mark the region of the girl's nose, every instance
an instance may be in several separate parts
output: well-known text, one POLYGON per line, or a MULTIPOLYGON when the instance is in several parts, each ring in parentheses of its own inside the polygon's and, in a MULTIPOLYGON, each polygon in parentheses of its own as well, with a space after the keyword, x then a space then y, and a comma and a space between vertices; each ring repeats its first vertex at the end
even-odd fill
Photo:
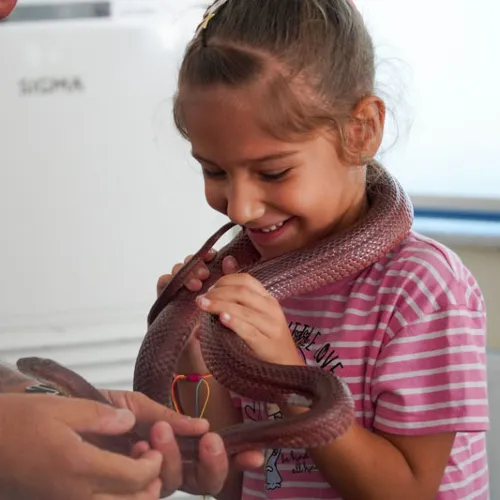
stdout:
POLYGON ((265 211, 265 206, 259 189, 250 185, 249 183, 243 183, 232 183, 227 196, 227 214, 230 219, 237 224, 244 225, 250 222, 258 219, 264 215, 265 211))

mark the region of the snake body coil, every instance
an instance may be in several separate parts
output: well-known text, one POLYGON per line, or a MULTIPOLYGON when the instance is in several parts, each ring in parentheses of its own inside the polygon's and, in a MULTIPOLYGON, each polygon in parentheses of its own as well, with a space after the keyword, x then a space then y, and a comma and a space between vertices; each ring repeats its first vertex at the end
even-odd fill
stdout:
MULTIPOLYGON (((201 324, 201 348, 206 365, 217 381, 228 389, 244 397, 278 404, 304 402, 310 408, 307 412, 280 420, 241 423, 220 431, 229 455, 250 449, 275 448, 307 448, 321 446, 343 435, 349 428, 355 418, 353 401, 347 385, 337 376, 318 367, 276 365, 258 360, 239 337, 223 326, 216 317, 199 310, 195 302, 196 295, 204 292, 222 276, 221 264, 224 257, 232 255, 243 268, 240 272, 247 272, 262 283, 268 292, 280 301, 289 297, 306 294, 328 284, 352 276, 373 264, 402 241, 412 228, 413 214, 411 203, 398 182, 381 166, 374 164, 367 168, 367 191, 370 209, 360 223, 340 234, 333 235, 315 244, 269 260, 262 261, 243 230, 227 245, 219 251, 216 258, 209 264, 210 276, 199 293, 190 292, 183 286, 187 276, 201 261, 203 256, 233 224, 227 224, 214 234, 182 269, 172 279, 152 307, 148 317, 148 329, 137 357, 134 376, 134 389, 162 404, 172 407, 171 384, 179 358, 196 325, 201 324)), ((94 388, 75 373, 53 362, 45 365, 34 357, 18 360, 19 369, 30 374, 34 373, 48 382, 55 378, 71 395, 96 399, 94 388), (61 373, 72 383, 61 381, 61 373)), ((184 459, 195 459, 198 439, 181 437, 179 443, 184 459)))
POLYGON ((412 228, 413 210, 410 202, 400 185, 386 170, 376 164, 368 167, 367 184, 370 207, 367 214, 359 223, 342 234, 329 237, 318 243, 267 261, 262 261, 244 231, 218 252, 216 259, 209 264, 210 276, 199 293, 190 292, 183 285, 187 276, 219 238, 232 224, 226 225, 207 241, 190 262, 175 275, 152 308, 148 319, 149 328, 138 355, 134 379, 134 389, 144 393, 156 401, 171 405, 170 385, 179 357, 197 322, 201 322, 201 348, 207 367, 219 383, 238 394, 258 401, 278 403, 308 400, 309 412, 280 420, 243 423, 220 431, 229 453, 237 453, 247 449, 288 447, 305 448, 323 445, 345 433, 354 419, 354 404, 347 386, 339 377, 318 367, 276 365, 256 359, 240 338, 225 327, 215 317, 199 310, 194 301, 195 295, 204 292, 220 278, 222 260, 229 255, 233 256, 243 268, 241 272, 246 272, 261 282, 269 293, 280 301, 289 297, 306 294, 328 284, 353 275, 374 263, 404 239, 412 228))

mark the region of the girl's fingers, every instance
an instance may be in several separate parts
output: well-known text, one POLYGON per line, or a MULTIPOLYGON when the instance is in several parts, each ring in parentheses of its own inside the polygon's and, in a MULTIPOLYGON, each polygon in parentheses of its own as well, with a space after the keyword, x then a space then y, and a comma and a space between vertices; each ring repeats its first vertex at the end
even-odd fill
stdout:
POLYGON ((238 263, 234 257, 230 256, 223 258, 222 265, 222 270, 224 275, 227 275, 235 273, 239 270, 240 267, 238 263))
MULTIPOLYGON (((256 333, 261 336, 273 331, 275 322, 274 320, 276 315, 271 315, 261 312, 266 310, 261 303, 259 308, 255 303, 253 305, 237 303, 232 301, 222 300, 211 300, 207 302, 207 299, 200 299, 198 303, 203 310, 210 313, 219 315, 221 322, 240 336, 245 336, 244 340, 254 338, 256 333)), ((257 295, 255 302, 262 302, 266 299, 257 295)))
POLYGON ((210 290, 211 291, 220 289, 228 287, 234 287, 245 288, 255 293, 265 297, 270 297, 270 296, 266 289, 259 281, 248 274, 244 273, 242 274, 229 274, 224 276, 220 278, 210 290))
POLYGON ((166 286, 172 277, 172 275, 170 274, 161 275, 157 282, 157 296, 160 296, 166 286))
MULTIPOLYGON (((205 264, 211 261, 216 257, 217 253, 215 249, 210 249, 203 257, 203 261, 189 274, 185 283, 186 288, 191 291, 199 291, 202 287, 202 281, 206 280, 210 275, 208 268, 205 264)), ((177 274, 181 268, 193 258, 193 255, 189 255, 184 259, 183 263, 178 263, 174 265, 170 274, 165 274, 158 279, 157 286, 157 295, 159 296, 170 281, 177 274)))
POLYGON ((216 257, 217 253, 214 249, 210 249, 203 257, 203 262, 200 262, 199 264, 189 276, 186 286, 189 290, 194 291, 198 291, 202 286, 202 282, 210 277, 210 272, 208 268, 205 264, 210 262, 216 257))
POLYGON ((234 303, 242 305, 255 312, 268 311, 271 307, 275 307, 275 299, 268 295, 263 295, 258 287, 249 288, 249 286, 237 285, 216 286, 212 288, 205 294, 197 297, 197 302, 202 309, 211 302, 220 303, 234 303))
MULTIPOLYGON (((225 313, 220 314, 221 323, 235 333, 251 348, 259 344, 265 334, 262 330, 251 323, 247 319, 242 316, 238 316, 233 313, 225 313)), ((269 321, 265 324, 269 327, 269 321)))
POLYGON ((217 251, 216 250, 212 248, 204 255, 204 261, 206 262, 210 262, 216 257, 217 253, 217 251))

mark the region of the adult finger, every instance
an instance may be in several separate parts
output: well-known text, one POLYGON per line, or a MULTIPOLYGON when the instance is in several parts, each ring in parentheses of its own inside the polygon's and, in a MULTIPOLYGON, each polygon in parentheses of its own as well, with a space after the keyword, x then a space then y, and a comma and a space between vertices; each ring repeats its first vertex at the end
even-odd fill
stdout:
POLYGON ((236 456, 234 460, 234 464, 241 470, 257 469, 263 466, 265 458, 262 452, 256 450, 254 451, 249 451, 241 453, 236 456))
POLYGON ((199 454, 199 462, 197 468, 197 483, 201 490, 208 494, 214 495, 220 492, 223 487, 226 480, 229 468, 229 463, 222 438, 217 434, 211 432, 204 435, 200 441, 199 454))
POLYGON ((94 493, 122 494, 138 493, 144 491, 155 479, 159 478, 163 457, 157 450, 149 450, 138 459, 134 459, 97 448, 87 443, 82 443, 83 451, 79 456, 80 465, 76 465, 80 473, 89 478, 94 486, 94 493))
POLYGON ((208 431, 209 423, 204 419, 189 418, 153 401, 145 395, 139 392, 127 391, 102 391, 108 398, 115 407, 129 409, 135 416, 136 420, 139 425, 152 425, 160 421, 168 422, 175 434, 184 435, 193 435, 202 434, 208 431))
POLYGON ((121 409, 94 401, 76 398, 63 398, 57 397, 50 401, 47 399, 44 403, 51 403, 46 407, 58 420, 63 422, 77 432, 81 432, 110 435, 122 434, 132 429, 136 421, 134 414, 129 409, 121 409))
POLYGON ((183 467, 181 454, 178 447, 171 428, 166 422, 159 422, 151 428, 151 443, 154 449, 160 452, 164 458, 161 469, 162 491, 164 495, 171 495, 182 486, 183 473, 183 467))

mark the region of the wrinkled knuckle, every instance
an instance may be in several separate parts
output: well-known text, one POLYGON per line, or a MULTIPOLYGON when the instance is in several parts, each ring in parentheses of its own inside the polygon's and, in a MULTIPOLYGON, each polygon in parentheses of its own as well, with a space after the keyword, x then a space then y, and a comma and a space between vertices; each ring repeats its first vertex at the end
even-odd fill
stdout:
POLYGON ((234 288, 234 296, 236 299, 238 303, 244 302, 246 301, 253 295, 249 288, 245 286, 240 284, 234 288))

